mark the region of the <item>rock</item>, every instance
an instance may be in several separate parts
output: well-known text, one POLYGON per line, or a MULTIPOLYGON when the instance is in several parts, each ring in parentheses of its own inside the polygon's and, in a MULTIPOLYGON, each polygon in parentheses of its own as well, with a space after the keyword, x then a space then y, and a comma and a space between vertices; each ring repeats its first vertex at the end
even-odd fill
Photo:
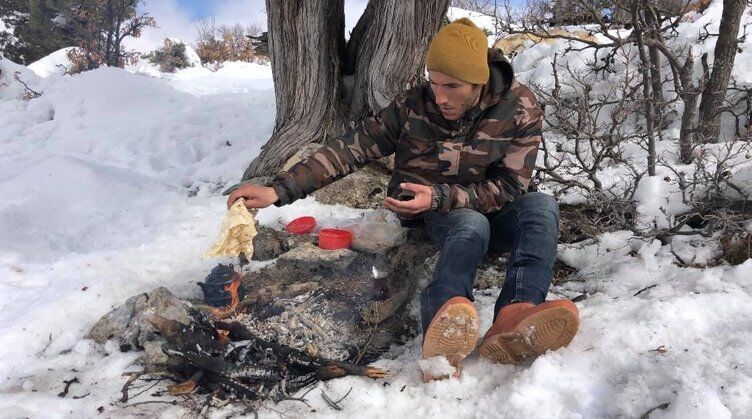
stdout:
POLYGON ((145 353, 143 360, 146 365, 160 365, 168 363, 169 358, 162 349, 163 345, 163 342, 157 341, 145 341, 143 345, 145 353))
POLYGON ((377 161, 381 164, 391 173, 394 171, 395 159, 395 155, 394 154, 378 159, 377 161))
MULTIPOLYGON (((380 159, 343 178, 332 184, 318 190, 312 194, 319 202, 331 205, 339 204, 357 209, 369 209, 377 207, 383 200, 386 195, 387 188, 394 166, 394 155, 380 159)), ((297 163, 308 157, 324 145, 316 143, 310 143, 301 147, 283 166, 282 171, 287 170, 297 163)))
POLYGON ((289 250, 288 238, 289 234, 283 231, 279 231, 265 226, 258 226, 258 233, 253 240, 254 252, 252 258, 252 260, 264 261, 276 258, 289 250))
POLYGON ((320 248, 310 243, 305 243, 300 246, 296 247, 280 256, 277 262, 277 266, 281 269, 296 272, 308 272, 313 273, 325 270, 345 271, 356 259, 357 253, 348 249, 326 250, 320 248))
POLYGON ((180 299, 171 294, 166 288, 160 287, 150 292, 137 295, 130 298, 122 305, 114 309, 100 319, 93 327, 89 333, 90 338, 101 344, 112 338, 116 339, 123 350, 135 348, 140 349, 145 347, 145 343, 160 339, 154 334, 156 330, 149 321, 150 317, 156 315, 185 324, 191 321, 190 306, 180 299))
POLYGON ((383 164, 377 162, 369 165, 311 194, 320 202, 326 204, 333 205, 337 204, 360 209, 369 209, 378 207, 385 197, 388 185, 391 175, 388 169, 385 168, 383 164))

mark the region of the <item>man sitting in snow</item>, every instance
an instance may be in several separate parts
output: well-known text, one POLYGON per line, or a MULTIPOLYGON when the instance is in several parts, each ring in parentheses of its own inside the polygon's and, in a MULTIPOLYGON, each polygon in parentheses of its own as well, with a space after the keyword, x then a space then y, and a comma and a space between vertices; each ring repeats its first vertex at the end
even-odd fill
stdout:
MULTIPOLYGON (((577 307, 569 300, 545 301, 552 279, 557 246, 559 215, 557 202, 550 196, 536 192, 527 193, 542 133, 542 112, 530 90, 514 79, 511 65, 498 50, 488 49, 485 34, 466 17, 441 28, 429 47, 427 57, 428 81, 401 95, 377 115, 366 118, 361 126, 277 176, 270 186, 242 184, 229 195, 228 206, 242 196, 250 209, 289 204, 381 157, 395 153, 395 167, 383 205, 398 214, 407 226, 423 224, 441 251, 431 283, 421 293, 421 317, 424 335, 423 358, 445 356, 459 377, 461 361, 475 349, 480 329, 472 291, 478 265, 487 253, 510 252, 506 279, 495 306, 493 326, 487 331, 479 347, 479 355, 494 362, 512 363, 569 345, 577 330, 579 322, 577 307)), ((437 378, 424 373, 425 380, 437 378)))

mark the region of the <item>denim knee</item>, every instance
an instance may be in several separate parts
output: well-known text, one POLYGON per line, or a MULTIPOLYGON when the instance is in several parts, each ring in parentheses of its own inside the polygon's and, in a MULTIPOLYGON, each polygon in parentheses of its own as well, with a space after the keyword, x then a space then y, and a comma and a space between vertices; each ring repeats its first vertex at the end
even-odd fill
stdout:
POLYGON ((468 209, 457 209, 450 212, 449 217, 451 220, 450 232, 449 236, 453 239, 465 239, 470 240, 481 245, 484 253, 487 250, 490 237, 490 224, 486 216, 476 211, 468 209))
POLYGON ((539 192, 532 192, 523 195, 515 201, 516 206, 522 211, 535 210, 541 210, 548 211, 555 215, 555 216, 558 221, 559 213, 559 209, 558 202, 552 196, 539 192))

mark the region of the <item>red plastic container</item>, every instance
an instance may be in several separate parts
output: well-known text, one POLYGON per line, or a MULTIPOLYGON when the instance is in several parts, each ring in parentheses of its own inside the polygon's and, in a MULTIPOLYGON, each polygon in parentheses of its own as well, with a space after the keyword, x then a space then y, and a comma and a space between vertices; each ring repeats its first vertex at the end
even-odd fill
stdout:
POLYGON ((338 249, 349 248, 352 241, 352 236, 350 231, 341 229, 321 229, 318 235, 320 248, 328 250, 334 250, 338 249))
POLYGON ((294 219, 286 225, 286 229, 289 233, 294 234, 306 234, 312 232, 316 224, 316 218, 309 216, 305 216, 294 219))

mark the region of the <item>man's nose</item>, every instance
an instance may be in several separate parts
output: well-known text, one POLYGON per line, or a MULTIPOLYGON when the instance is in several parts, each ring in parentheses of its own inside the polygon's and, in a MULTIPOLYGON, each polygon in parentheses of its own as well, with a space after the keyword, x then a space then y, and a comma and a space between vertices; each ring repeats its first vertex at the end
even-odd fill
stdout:
POLYGON ((436 89, 435 94, 436 102, 439 106, 444 105, 448 103, 448 99, 447 95, 442 92, 441 89, 436 89))

